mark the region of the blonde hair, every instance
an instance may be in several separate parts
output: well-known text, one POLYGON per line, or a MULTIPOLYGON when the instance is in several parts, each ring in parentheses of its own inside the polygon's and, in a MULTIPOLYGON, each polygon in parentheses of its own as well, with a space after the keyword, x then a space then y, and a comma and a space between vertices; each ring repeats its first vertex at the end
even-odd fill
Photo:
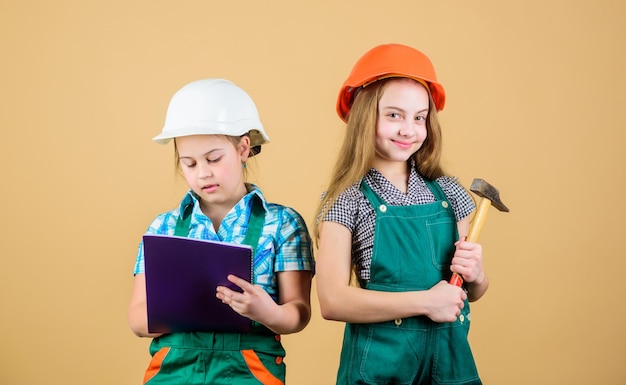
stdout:
MULTIPOLYGON (((349 112, 345 134, 338 158, 335 164, 328 187, 318 207, 316 220, 318 224, 314 229, 315 239, 319 239, 319 225, 328 210, 342 192, 362 179, 372 167, 375 155, 375 139, 378 114, 378 104, 384 92, 386 84, 399 78, 386 78, 360 89, 349 112)), ((427 88, 429 99, 429 112, 426 120, 427 138, 417 152, 411 156, 416 162, 418 173, 427 179, 433 180, 445 174, 441 164, 442 144, 442 134, 434 102, 429 89, 427 88)))

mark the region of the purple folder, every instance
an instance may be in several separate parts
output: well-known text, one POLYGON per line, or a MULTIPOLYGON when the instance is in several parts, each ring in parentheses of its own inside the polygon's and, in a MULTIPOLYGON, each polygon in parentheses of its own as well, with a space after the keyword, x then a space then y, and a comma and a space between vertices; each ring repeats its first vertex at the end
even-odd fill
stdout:
POLYGON ((252 283, 252 247, 245 245, 203 240, 174 236, 147 234, 143 236, 148 320, 148 331, 161 333, 214 331, 247 333, 251 328, 251 320, 238 314, 215 296, 217 286, 225 286, 240 292, 241 289, 227 280, 227 274, 232 274, 252 283))

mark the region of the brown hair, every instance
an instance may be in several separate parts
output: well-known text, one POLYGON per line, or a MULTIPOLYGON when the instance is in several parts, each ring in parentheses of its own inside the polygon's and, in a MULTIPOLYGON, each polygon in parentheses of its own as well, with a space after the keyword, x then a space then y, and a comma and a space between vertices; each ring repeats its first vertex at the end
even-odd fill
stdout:
MULTIPOLYGON (((399 78, 388 78, 376 82, 358 91, 348 115, 346 130, 342 145, 330 179, 329 186, 318 207, 317 222, 321 222, 325 214, 340 194, 345 190, 362 179, 371 168, 375 157, 375 143, 376 127, 378 116, 378 104, 384 92, 386 84, 399 78)), ((430 181, 446 174, 441 165, 442 143, 442 135, 436 109, 429 89, 429 112, 426 120, 427 138, 417 152, 411 156, 416 162, 418 173, 430 181)), ((319 238, 319 226, 315 226, 315 238, 319 238)))

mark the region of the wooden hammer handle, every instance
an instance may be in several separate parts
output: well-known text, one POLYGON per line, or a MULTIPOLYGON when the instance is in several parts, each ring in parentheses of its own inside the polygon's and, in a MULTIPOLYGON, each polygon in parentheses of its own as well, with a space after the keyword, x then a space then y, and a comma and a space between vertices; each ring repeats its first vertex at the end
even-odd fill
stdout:
MULTIPOLYGON (((477 211, 473 220, 470 227, 469 233, 466 238, 466 241, 471 242, 475 242, 477 241, 487 216, 491 202, 488 198, 482 198, 479 204, 477 211)), ((457 273, 453 273, 449 283, 459 287, 463 284, 463 280, 461 276, 457 273)))

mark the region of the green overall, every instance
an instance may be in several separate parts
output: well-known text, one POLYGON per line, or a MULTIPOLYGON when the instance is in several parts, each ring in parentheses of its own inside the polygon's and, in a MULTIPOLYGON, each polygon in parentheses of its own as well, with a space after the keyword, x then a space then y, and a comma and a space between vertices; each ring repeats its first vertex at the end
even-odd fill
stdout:
MULTIPOLYGON (((266 384, 281 385, 285 383, 285 365, 283 361, 285 351, 280 341, 280 336, 254 321, 252 331, 247 333, 199 332, 166 334, 152 340, 150 347, 152 359, 144 377, 144 384, 153 385, 165 384, 206 385, 229 385, 233 384, 250 385, 266 384)), ((251 245, 255 251, 263 227, 264 213, 262 205, 258 199, 254 199, 244 244, 251 245)), ((177 224, 175 235, 187 236, 189 228, 191 207, 187 206, 177 224)))
MULTIPOLYGON (((481 384, 467 338, 470 324, 469 305, 467 301, 457 321, 450 323, 437 323, 424 316, 414 317, 385 322, 366 324, 346 324, 337 383, 343 385, 370 384, 481 384)), ((458 232, 453 211, 438 183, 427 181, 427 185, 437 199, 435 203, 407 206, 388 206, 365 182, 361 182, 361 189, 376 212, 376 220, 369 282, 363 287, 370 290, 401 292, 427 290, 450 276, 450 261, 455 249, 454 243, 458 238, 458 232)))

